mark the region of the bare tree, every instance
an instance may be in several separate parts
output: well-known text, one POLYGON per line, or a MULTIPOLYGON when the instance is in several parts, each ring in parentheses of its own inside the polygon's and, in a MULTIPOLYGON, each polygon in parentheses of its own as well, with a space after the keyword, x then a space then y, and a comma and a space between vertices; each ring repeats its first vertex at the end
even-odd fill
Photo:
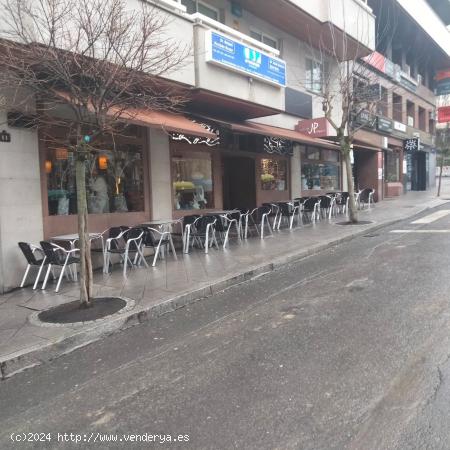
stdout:
MULTIPOLYGON (((381 109, 387 110, 391 91, 404 90, 397 86, 384 87, 384 97, 381 91, 381 78, 373 68, 377 56, 375 52, 361 59, 362 42, 368 41, 367 29, 361 23, 356 31, 358 37, 352 41, 347 32, 347 26, 345 22, 349 15, 342 2, 342 16, 344 20, 343 32, 339 36, 331 22, 328 26, 328 39, 309 44, 309 52, 318 68, 317 72, 318 76, 313 79, 305 80, 304 85, 311 91, 311 84, 317 84, 312 90, 322 99, 322 107, 324 115, 336 133, 336 137, 346 172, 347 187, 349 194, 348 218, 351 223, 358 223, 358 211, 356 203, 351 157, 354 141, 358 132, 372 121, 381 109)), ((392 14, 390 23, 382 28, 376 29, 377 41, 392 40, 397 26, 396 15, 392 14)))
POLYGON ((441 188, 443 169, 446 160, 450 155, 450 123, 447 123, 445 128, 441 128, 437 129, 436 134, 436 147, 438 152, 439 158, 438 160, 440 169, 439 174, 438 184, 437 197, 439 197, 441 192, 441 188))
POLYGON ((112 138, 125 132, 128 123, 141 109, 172 110, 186 102, 185 93, 160 78, 181 67, 190 55, 190 49, 169 38, 166 33, 168 17, 142 1, 137 10, 127 7, 125 0, 2 0, 2 19, 6 26, 0 42, 0 89, 15 89, 14 100, 17 109, 31 101, 35 102, 36 108, 35 124, 42 136, 70 149, 75 154, 80 259, 80 299, 83 306, 91 306, 93 281, 88 224, 85 175, 88 158, 98 148, 95 144, 108 135, 112 138), (48 130, 56 125, 64 129, 63 137, 56 136, 48 130), (62 109, 70 114, 61 114, 62 109))

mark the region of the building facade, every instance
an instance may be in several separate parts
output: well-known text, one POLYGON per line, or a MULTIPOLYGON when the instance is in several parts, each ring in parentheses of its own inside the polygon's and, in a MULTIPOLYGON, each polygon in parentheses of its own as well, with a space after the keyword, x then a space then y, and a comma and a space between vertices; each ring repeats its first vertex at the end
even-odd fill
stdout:
MULTIPOLYGON (((346 189, 345 175, 338 147, 333 140, 320 139, 298 129, 299 122, 323 116, 319 82, 323 70, 333 71, 346 60, 346 53, 335 45, 336 39, 345 40, 353 55, 364 59, 376 50, 376 7, 362 0, 276 0, 271 2, 214 0, 150 0, 168 19, 168 33, 180 42, 192 47, 192 56, 177 70, 166 78, 190 91, 184 117, 165 113, 146 115, 134 120, 127 136, 122 136, 116 143, 104 142, 101 150, 91 157, 87 178, 91 231, 101 231, 113 225, 135 225, 150 219, 158 219, 231 208, 251 208, 267 203, 346 189), (333 58, 318 54, 319 44, 333 49, 333 58)), ((65 148, 56 148, 38 132, 15 119, 13 101, 6 91, 0 95, 0 128, 9 138, 0 144, 0 292, 8 291, 19 284, 24 262, 16 244, 20 241, 36 242, 58 235, 77 232, 74 155, 65 148)), ((402 141, 410 132, 396 136, 386 123, 380 133, 364 129, 358 139, 359 150, 355 149, 355 171, 359 187, 375 186, 380 196, 393 194, 396 182, 404 187, 402 141), (398 167, 398 181, 385 181, 384 171, 386 165, 398 167), (398 162, 389 160, 390 149, 400 154, 398 162)), ((432 144, 430 133, 431 91, 427 87, 430 98, 414 94, 414 125, 425 122, 424 130, 411 125, 412 132, 423 132, 422 145, 432 144)), ((408 125, 408 111, 405 105, 397 122, 408 125)), ((336 98, 336 110, 338 115, 340 98, 336 98)), ((138 6, 140 0, 132 0, 129 4, 138 6)), ((394 119, 388 109, 386 120, 394 119)))

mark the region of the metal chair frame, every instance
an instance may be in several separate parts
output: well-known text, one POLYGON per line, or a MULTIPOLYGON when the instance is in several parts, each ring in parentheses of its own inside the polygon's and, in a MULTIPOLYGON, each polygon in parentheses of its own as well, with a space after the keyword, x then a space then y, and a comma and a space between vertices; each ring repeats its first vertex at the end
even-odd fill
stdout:
POLYGON ((76 253, 81 251, 76 248, 68 250, 51 242, 41 241, 41 247, 45 253, 48 266, 47 271, 42 286, 42 290, 45 290, 48 280, 50 272, 53 271, 53 266, 61 267, 60 275, 59 275, 55 291, 58 294, 62 280, 62 279, 68 267, 73 281, 77 281, 77 270, 72 268, 72 265, 80 263, 80 259, 73 256, 76 253), (57 252, 63 255, 62 260, 58 260, 57 252), (50 248, 46 245, 48 244, 52 247, 53 255, 49 253, 50 248))
POLYGON ((46 264, 46 258, 45 254, 42 249, 38 246, 28 243, 24 242, 20 242, 18 244, 27 260, 27 266, 23 277, 20 285, 21 289, 25 284, 30 270, 32 266, 39 267, 39 269, 33 285, 33 291, 37 288, 42 272, 43 268, 46 264), (35 258, 35 254, 36 252, 40 253, 42 257, 42 261, 35 258), (27 246, 29 251, 31 252, 31 255, 27 255, 25 250, 22 246, 27 246))

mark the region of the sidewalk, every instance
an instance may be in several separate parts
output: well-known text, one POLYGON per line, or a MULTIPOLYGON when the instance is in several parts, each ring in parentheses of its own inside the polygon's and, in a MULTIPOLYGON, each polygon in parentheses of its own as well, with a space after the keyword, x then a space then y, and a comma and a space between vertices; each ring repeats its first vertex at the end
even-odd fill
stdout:
POLYGON ((273 237, 263 240, 252 238, 240 245, 233 243, 225 250, 213 250, 207 255, 200 251, 194 251, 188 255, 179 255, 177 262, 170 256, 153 268, 141 268, 130 270, 125 281, 122 273, 118 265, 111 275, 95 273, 95 296, 118 296, 132 299, 135 305, 126 312, 116 314, 107 319, 87 324, 57 326, 53 325, 43 326, 37 325, 33 319, 37 312, 79 298, 76 284, 64 280, 60 293, 55 295, 50 284, 46 291, 25 288, 0 296, 0 376, 4 378, 26 368, 37 365, 85 345, 115 331, 127 328, 211 295, 226 288, 299 259, 378 228, 415 215, 429 208, 439 206, 450 200, 450 182, 444 181, 442 199, 436 199, 435 191, 410 193, 400 198, 385 200, 370 210, 361 211, 359 219, 373 221, 370 225, 352 226, 337 226, 334 222, 346 221, 345 217, 341 216, 331 222, 324 220, 316 224, 275 232, 273 237))

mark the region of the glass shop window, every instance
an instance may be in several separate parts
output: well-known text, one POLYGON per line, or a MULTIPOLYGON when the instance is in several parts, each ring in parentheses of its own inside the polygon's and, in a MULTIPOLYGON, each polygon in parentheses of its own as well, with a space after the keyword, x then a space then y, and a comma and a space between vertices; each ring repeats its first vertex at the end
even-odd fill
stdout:
MULTIPOLYGON (((120 145, 115 150, 107 147, 90 152, 85 163, 87 207, 90 214, 118 213, 144 211, 144 181, 142 152, 140 146, 130 145, 120 145)), ((77 195, 75 175, 75 153, 68 148, 48 148, 46 152, 45 169, 47 181, 48 204, 49 216, 77 214, 77 195)))
POLYGON ((175 210, 190 210, 209 209, 214 208, 214 198, 212 168, 212 161, 210 154, 197 153, 188 155, 176 155, 172 156, 172 173, 173 193, 174 197, 173 201, 175 210))
POLYGON ((400 156, 398 152, 393 152, 389 151, 385 153, 386 157, 385 161, 386 181, 389 182, 400 182, 400 156))
POLYGON ((261 159, 261 190, 284 191, 287 189, 287 160, 269 159, 261 159))
POLYGON ((302 165, 302 191, 313 190, 331 191, 340 190, 340 166, 337 164, 322 162, 324 163, 307 163, 302 165))

